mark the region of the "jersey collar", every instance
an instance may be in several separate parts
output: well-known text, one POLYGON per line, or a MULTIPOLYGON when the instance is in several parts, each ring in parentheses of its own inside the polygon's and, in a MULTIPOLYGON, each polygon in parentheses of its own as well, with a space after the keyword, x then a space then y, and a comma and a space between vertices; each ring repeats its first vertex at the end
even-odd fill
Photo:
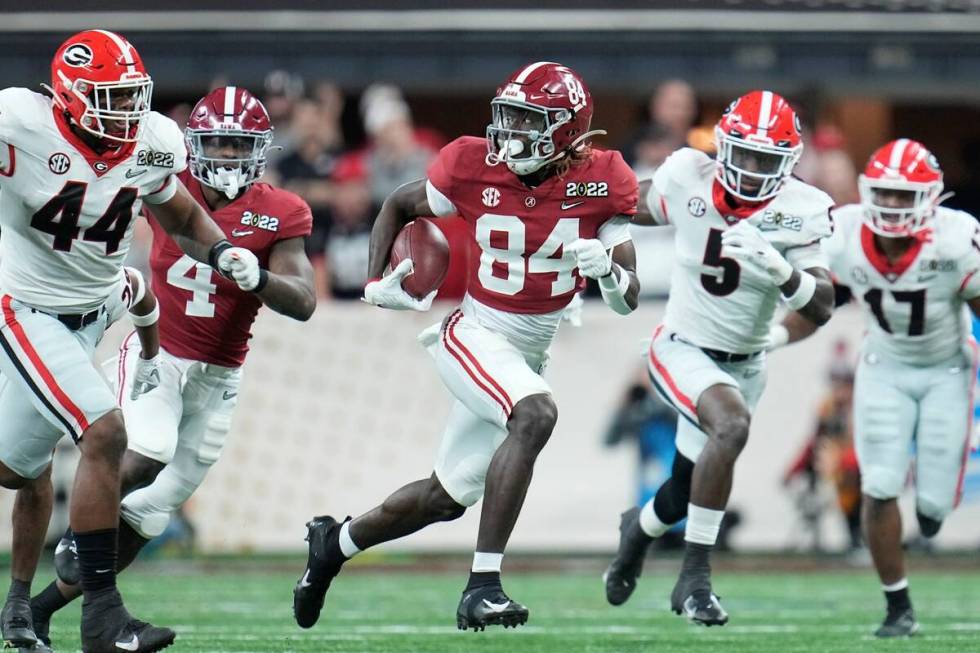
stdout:
POLYGON ((722 217, 730 224, 750 217, 770 203, 773 197, 760 202, 750 203, 741 203, 737 202, 733 205, 729 203, 730 197, 717 178, 714 178, 712 184, 712 200, 715 208, 722 217))
POLYGON ((129 158, 136 144, 132 142, 123 143, 119 148, 107 150, 100 154, 92 150, 90 146, 72 131, 67 121, 55 105, 52 109, 54 122, 61 134, 76 151, 86 160, 97 177, 101 177, 114 167, 129 158))
POLYGON ((890 282, 894 281, 908 270, 921 252, 924 242, 929 241, 928 237, 916 237, 907 250, 900 256, 898 260, 892 263, 879 248, 876 242, 874 232, 865 224, 861 224, 861 243, 862 249, 869 263, 885 278, 890 282))

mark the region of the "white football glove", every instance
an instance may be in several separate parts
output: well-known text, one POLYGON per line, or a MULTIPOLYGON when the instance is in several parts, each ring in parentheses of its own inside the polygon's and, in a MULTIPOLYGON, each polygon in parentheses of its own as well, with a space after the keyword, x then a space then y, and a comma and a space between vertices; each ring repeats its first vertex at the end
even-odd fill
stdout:
POLYGON ((598 279, 609 274, 612 264, 611 258, 604 245, 597 239, 584 239, 578 238, 566 247, 566 251, 570 252, 576 257, 578 269, 583 276, 594 279, 598 279))
POLYGON ((135 401, 142 395, 147 394, 160 385, 161 379, 160 366, 161 358, 159 354, 150 359, 145 359, 141 356, 137 357, 133 382, 130 398, 135 401))
POLYGON ((244 291, 252 291, 258 286, 261 275, 261 271, 257 257, 249 249, 238 247, 231 247, 222 251, 218 257, 217 262, 221 271, 225 273, 244 291))
POLYGON ((438 291, 433 291, 423 299, 417 299, 408 294, 401 286, 402 280, 414 271, 414 265, 411 259, 403 259, 389 274, 378 280, 369 282, 365 287, 362 301, 384 308, 399 310, 407 310, 428 311, 438 291))
POLYGON ((572 327, 581 327, 584 301, 580 293, 576 293, 564 310, 561 316, 561 320, 569 322, 572 327))
POLYGON ((765 271, 770 277, 776 286, 781 286, 787 282, 793 273, 793 266, 782 256, 756 227, 743 220, 738 224, 722 233, 722 256, 729 257, 746 264, 753 265, 765 271))

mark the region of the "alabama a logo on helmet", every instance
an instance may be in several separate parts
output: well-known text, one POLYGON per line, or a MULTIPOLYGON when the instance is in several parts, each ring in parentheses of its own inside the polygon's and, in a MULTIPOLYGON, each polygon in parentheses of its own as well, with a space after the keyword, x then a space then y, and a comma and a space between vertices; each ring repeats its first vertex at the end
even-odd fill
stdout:
POLYGON ((63 55, 63 59, 66 64, 75 67, 81 67, 88 66, 93 61, 94 57, 92 50, 86 44, 80 43, 76 43, 67 47, 63 55))

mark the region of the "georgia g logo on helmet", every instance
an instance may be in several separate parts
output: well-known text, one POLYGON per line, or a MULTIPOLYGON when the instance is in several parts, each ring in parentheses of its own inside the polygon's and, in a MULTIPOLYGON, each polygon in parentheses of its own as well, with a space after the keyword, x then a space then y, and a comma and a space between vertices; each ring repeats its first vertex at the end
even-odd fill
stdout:
POLYGON ((82 43, 77 43, 71 45, 66 48, 63 54, 63 59, 66 64, 75 67, 85 67, 92 63, 94 55, 91 49, 86 45, 82 43))

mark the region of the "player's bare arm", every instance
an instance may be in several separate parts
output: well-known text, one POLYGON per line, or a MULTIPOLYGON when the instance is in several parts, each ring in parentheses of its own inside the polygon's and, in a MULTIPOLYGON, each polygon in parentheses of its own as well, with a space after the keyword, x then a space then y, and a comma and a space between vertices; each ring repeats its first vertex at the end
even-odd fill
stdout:
POLYGON ((652 178, 639 180, 639 199, 636 213, 632 217, 632 223, 643 226, 660 226, 662 223, 658 221, 648 204, 648 195, 653 182, 652 178))
POLYGON ((628 280, 627 291, 623 294, 623 298, 630 311, 637 309, 640 286, 636 271, 636 254, 634 245, 631 240, 616 246, 613 250, 611 258, 613 263, 611 273, 616 279, 617 283, 621 283, 624 277, 628 280))
POLYGON ((389 259, 391 248, 398 233, 404 225, 419 216, 433 216, 434 212, 429 206, 426 191, 426 178, 402 185, 394 190, 383 203, 372 229, 369 254, 368 275, 371 279, 381 278, 389 259))
POLYGON ((132 268, 124 268, 129 284, 137 300, 131 305, 129 310, 141 347, 141 359, 154 359, 159 352, 160 342, 158 325, 159 311, 159 304, 149 285, 138 271, 132 268))
POLYGON ((316 307, 313 268, 305 252, 303 238, 296 237, 278 241, 273 247, 270 253, 267 282, 261 290, 256 293, 265 305, 279 313, 300 321, 306 321, 311 317, 316 307))
POLYGON ((201 206, 193 198, 181 182, 176 180, 177 190, 173 197, 166 202, 157 205, 147 204, 148 208, 160 224, 177 243, 186 254, 199 261, 210 263, 209 257, 213 246, 225 240, 224 234, 201 206))

